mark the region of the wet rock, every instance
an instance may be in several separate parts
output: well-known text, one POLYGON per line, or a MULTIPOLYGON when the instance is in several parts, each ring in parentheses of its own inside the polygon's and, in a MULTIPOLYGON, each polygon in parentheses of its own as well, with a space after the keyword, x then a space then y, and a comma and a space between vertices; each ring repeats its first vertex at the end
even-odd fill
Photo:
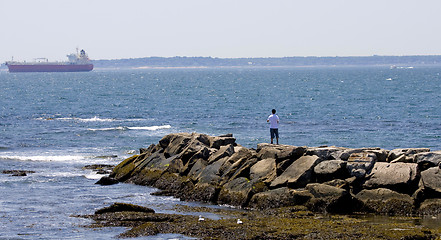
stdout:
POLYGON ((326 212, 331 213, 345 213, 352 212, 354 205, 354 201, 352 197, 347 190, 337 187, 332 186, 325 184, 313 183, 308 185, 304 188, 310 192, 313 197, 309 200, 307 204, 308 208, 314 211, 326 212))
POLYGON ((27 176, 27 174, 35 173, 35 171, 25 170, 3 170, 2 173, 5 174, 10 174, 12 176, 27 176))
POLYGON ((239 177, 229 182, 222 187, 219 194, 218 201, 217 199, 218 204, 232 204, 232 205, 245 207, 249 200, 249 196, 251 196, 255 188, 254 186, 254 182, 252 182, 248 179, 244 177, 239 177))
POLYGON ((436 216, 440 214, 441 214, 441 199, 428 199, 426 200, 420 204, 420 208, 418 210, 418 214, 425 215, 431 215, 436 216))
POLYGON ((290 165, 284 172, 273 181, 271 182, 270 187, 275 188, 287 186, 291 188, 296 188, 305 187, 311 180, 312 175, 314 167, 322 160, 317 156, 302 156, 297 160, 290 165))
POLYGON ((265 209, 274 208, 285 207, 289 206, 302 205, 309 201, 313 196, 309 191, 305 190, 300 190, 290 189, 286 187, 275 189, 258 193, 252 196, 251 201, 250 199, 249 207, 259 209, 265 209))
POLYGON ((419 177, 417 164, 413 163, 396 163, 376 162, 370 174, 365 178, 367 179, 363 186, 367 189, 380 188, 388 188, 403 193, 412 194, 417 188, 419 177))
POLYGON ((402 194, 389 189, 383 188, 376 189, 368 190, 363 190, 354 197, 362 203, 361 210, 363 211, 383 214, 398 215, 403 215, 412 214, 414 211, 414 204, 413 200, 410 196, 406 194, 402 194))
POLYGON ((95 210, 95 214, 111 213, 118 212, 138 212, 151 213, 155 213, 155 211, 153 209, 136 205, 132 204, 124 203, 120 203, 116 202, 118 203, 113 203, 111 206, 100 209, 96 211, 95 210))
POLYGON ((119 181, 114 178, 108 177, 109 176, 105 176, 103 177, 98 181, 94 184, 105 185, 113 185, 119 183, 119 181))

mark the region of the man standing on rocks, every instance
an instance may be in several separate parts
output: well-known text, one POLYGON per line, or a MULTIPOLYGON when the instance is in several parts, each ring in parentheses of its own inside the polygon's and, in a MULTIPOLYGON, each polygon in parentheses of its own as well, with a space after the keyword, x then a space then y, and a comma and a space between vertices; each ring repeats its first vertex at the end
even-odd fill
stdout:
POLYGON ((279 117, 276 114, 276 110, 274 109, 272 109, 272 114, 268 117, 267 122, 271 123, 270 124, 270 130, 271 140, 271 144, 273 144, 273 140, 275 136, 276 138, 276 144, 278 144, 279 135, 278 132, 279 117))

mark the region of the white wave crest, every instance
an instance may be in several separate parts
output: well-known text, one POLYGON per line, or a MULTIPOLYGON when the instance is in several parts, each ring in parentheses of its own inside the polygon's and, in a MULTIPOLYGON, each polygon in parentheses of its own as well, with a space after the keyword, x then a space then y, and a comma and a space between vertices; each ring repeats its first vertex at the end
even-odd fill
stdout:
POLYGON ((111 122, 116 121, 116 119, 106 118, 101 118, 94 116, 96 117, 90 118, 58 118, 58 120, 71 120, 83 122, 111 122))
POLYGON ((95 116, 91 118, 69 117, 46 116, 45 116, 43 117, 38 117, 34 119, 36 120, 47 121, 52 120, 65 121, 69 121, 88 122, 138 122, 140 121, 153 120, 151 119, 136 118, 130 119, 126 119, 106 118, 101 118, 97 116, 95 116))
POLYGON ((15 155, 0 155, 0 159, 12 160, 27 161, 41 161, 48 162, 55 161, 59 162, 70 161, 80 161, 85 159, 85 156, 65 155, 56 156, 44 155, 23 156, 15 155))
POLYGON ((117 130, 124 131, 129 129, 126 127, 121 126, 119 127, 103 128, 90 128, 87 130, 92 131, 112 131, 117 130))
POLYGON ((172 127, 169 125, 163 125, 161 126, 153 126, 135 127, 127 127, 121 126, 117 127, 105 128, 90 128, 87 130, 92 131, 113 131, 120 130, 118 131, 133 130, 145 130, 154 131, 162 129, 168 129, 172 127))
POLYGON ((129 129, 136 130, 148 130, 153 131, 163 129, 167 129, 171 128, 171 125, 164 125, 160 126, 154 126, 138 127, 129 127, 129 129))

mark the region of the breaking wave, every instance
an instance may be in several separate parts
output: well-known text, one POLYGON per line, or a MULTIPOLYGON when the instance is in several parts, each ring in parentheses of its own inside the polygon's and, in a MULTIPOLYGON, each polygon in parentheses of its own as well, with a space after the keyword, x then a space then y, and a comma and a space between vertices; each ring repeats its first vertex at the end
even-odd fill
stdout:
POLYGON ((162 129, 168 129, 172 127, 169 125, 163 125, 161 126, 153 126, 135 127, 127 127, 123 126, 106 128, 90 128, 87 130, 92 131, 116 131, 137 130, 143 130, 154 131, 162 129))
POLYGON ((40 120, 45 120, 50 121, 48 120, 67 121, 87 122, 127 122, 144 121, 149 119, 142 119, 138 118, 134 119, 126 119, 106 118, 102 118, 95 116, 96 117, 88 118, 68 117, 40 117, 35 119, 40 120))

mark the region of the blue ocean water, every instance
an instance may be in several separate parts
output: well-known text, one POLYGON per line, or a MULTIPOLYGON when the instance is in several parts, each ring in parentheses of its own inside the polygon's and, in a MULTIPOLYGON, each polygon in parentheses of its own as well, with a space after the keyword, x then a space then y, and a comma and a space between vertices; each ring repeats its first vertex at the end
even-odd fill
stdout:
MULTIPOLYGON (((344 147, 379 147, 387 149, 414 147, 428 147, 434 150, 441 150, 441 112, 439 105, 441 98, 441 69, 436 67, 394 68, 382 67, 319 67, 313 68, 223 68, 189 69, 97 70, 86 73, 0 73, 0 170, 32 170, 36 172, 25 177, 14 177, 0 173, 0 239, 109 239, 124 231, 120 228, 100 229, 82 228, 89 220, 71 217, 71 215, 88 214, 113 202, 129 202, 152 207, 158 211, 169 212, 174 204, 185 204, 174 198, 150 196, 154 189, 125 184, 103 187, 94 184, 100 176, 81 168, 89 164, 116 164, 142 147, 157 143, 165 134, 177 132, 198 132, 213 135, 233 133, 239 144, 255 148, 258 143, 269 142, 269 132, 266 120, 272 108, 276 108, 280 119, 280 143, 301 146, 334 145, 344 147)), ((182 236, 162 236, 166 238, 182 238, 182 236)))

